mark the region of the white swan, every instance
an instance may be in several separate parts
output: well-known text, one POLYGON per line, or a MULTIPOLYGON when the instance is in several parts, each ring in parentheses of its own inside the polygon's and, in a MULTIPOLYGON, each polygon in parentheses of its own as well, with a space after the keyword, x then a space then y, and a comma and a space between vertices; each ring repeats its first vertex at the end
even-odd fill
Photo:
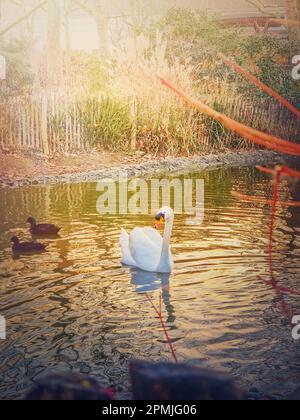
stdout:
POLYGON ((122 254, 122 264, 138 268, 144 271, 162 273, 171 273, 173 268, 173 262, 170 245, 174 220, 174 213, 172 209, 168 207, 164 207, 156 214, 156 220, 160 222, 165 222, 164 238, 163 239, 156 229, 148 227, 144 228, 136 228, 129 234, 122 228, 120 239, 120 243, 122 254))

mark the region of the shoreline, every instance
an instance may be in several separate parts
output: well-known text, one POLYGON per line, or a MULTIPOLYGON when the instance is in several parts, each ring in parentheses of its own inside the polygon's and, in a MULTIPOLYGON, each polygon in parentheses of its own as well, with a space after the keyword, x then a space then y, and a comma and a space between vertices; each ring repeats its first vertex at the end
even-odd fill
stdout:
POLYGON ((254 151, 244 151, 213 154, 183 158, 170 158, 145 161, 141 163, 125 164, 103 168, 96 170, 58 174, 48 174, 36 176, 27 176, 12 178, 0 178, 0 189, 8 188, 13 189, 28 186, 32 186, 53 185, 63 183, 96 182, 108 178, 115 180, 119 180, 120 172, 123 176, 126 172, 128 179, 138 177, 145 177, 150 175, 178 174, 217 169, 223 167, 240 167, 262 165, 275 165, 291 159, 290 157, 281 155, 275 152, 264 150, 256 150, 254 151))

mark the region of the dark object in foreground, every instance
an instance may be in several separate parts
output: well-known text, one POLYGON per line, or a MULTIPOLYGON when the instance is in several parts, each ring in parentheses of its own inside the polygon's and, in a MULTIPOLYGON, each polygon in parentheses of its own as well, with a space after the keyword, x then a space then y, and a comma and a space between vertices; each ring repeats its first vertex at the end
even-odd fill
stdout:
POLYGON ((45 245, 35 242, 26 242, 22 243, 20 242, 18 237, 14 236, 11 240, 13 243, 12 249, 14 253, 25 254, 27 254, 41 252, 45 251, 46 247, 45 245))
POLYGON ((243 400, 245 396, 242 390, 235 384, 233 380, 224 374, 204 369, 182 365, 176 365, 168 363, 152 364, 145 362, 134 361, 130 365, 130 372, 134 396, 134 400, 153 400, 166 401, 170 400, 185 401, 218 400, 243 400))
POLYGON ((298 388, 294 391, 294 393, 289 396, 288 400, 295 401, 300 401, 300 387, 298 388))
POLYGON ((31 225, 30 230, 31 234, 39 236, 55 235, 59 234, 58 233, 62 229, 52 224, 37 224, 36 220, 32 217, 31 217, 26 221, 31 225))
POLYGON ((97 381, 87 376, 79 374, 55 374, 44 378, 30 390, 25 399, 31 401, 36 401, 40 400, 47 401, 107 401, 112 400, 112 390, 102 388, 98 385, 97 381))
MULTIPOLYGON (((245 395, 241 389, 235 384, 233 380, 224 374, 211 371, 190 366, 167 363, 154 364, 143 362, 135 361, 130 364, 130 370, 133 392, 133 400, 172 401, 234 400, 241 400, 245 399, 245 395)), ((68 373, 63 374, 54 374, 44 377, 37 385, 36 383, 24 399, 29 400, 71 400, 78 401, 82 400, 101 401, 112 401, 114 398, 114 392, 110 389, 104 388, 99 385, 96 380, 86 375, 68 373)))

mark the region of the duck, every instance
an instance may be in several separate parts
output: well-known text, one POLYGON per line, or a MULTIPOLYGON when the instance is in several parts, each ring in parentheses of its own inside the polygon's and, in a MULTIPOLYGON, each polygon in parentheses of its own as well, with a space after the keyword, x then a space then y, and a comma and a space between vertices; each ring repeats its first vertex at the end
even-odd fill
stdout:
POLYGON ((27 223, 29 223, 31 227, 30 226, 30 230, 31 234, 43 236, 44 235, 57 235, 61 229, 61 228, 58 227, 52 224, 37 224, 36 220, 32 217, 31 217, 27 219, 27 223))
POLYGON ((10 239, 13 244, 12 248, 13 252, 18 253, 32 253, 45 251, 46 247, 45 245, 40 243, 34 242, 25 242, 21 243, 18 237, 15 236, 10 239))
POLYGON ((120 243, 122 257, 121 261, 123 265, 137 268, 146 272, 152 272, 166 274, 170 274, 173 270, 173 261, 170 244, 174 222, 174 211, 169 207, 162 207, 155 216, 156 222, 155 227, 135 228, 129 235, 125 229, 121 228, 120 243), (158 231, 159 226, 165 223, 164 233, 163 238, 158 231))

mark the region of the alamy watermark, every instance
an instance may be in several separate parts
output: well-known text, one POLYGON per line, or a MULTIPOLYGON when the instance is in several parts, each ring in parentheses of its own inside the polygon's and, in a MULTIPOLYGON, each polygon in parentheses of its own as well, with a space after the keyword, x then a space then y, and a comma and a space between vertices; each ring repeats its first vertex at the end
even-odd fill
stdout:
POLYGON ((292 78, 297 81, 300 80, 300 55, 293 56, 292 63, 294 66, 292 70, 292 78))
POLYGON ((0 316, 0 340, 5 340, 6 338, 6 321, 4 317, 2 316, 0 316))
POLYGON ((294 327, 292 330, 292 335, 293 339, 297 341, 300 340, 300 315, 296 316, 294 316, 292 320, 292 325, 293 323, 294 327))
POLYGON ((108 178, 100 181, 97 185, 97 190, 100 194, 97 203, 97 210, 100 215, 131 214, 141 214, 146 215, 155 214, 162 206, 168 206, 174 209, 175 214, 185 214, 193 217, 187 218, 186 223, 188 225, 202 224, 204 219, 204 179, 185 178, 163 179, 150 179, 152 180, 138 179, 128 180, 127 171, 119 173, 118 180, 108 178))
POLYGON ((6 58, 0 54, 0 80, 6 80, 6 58))

